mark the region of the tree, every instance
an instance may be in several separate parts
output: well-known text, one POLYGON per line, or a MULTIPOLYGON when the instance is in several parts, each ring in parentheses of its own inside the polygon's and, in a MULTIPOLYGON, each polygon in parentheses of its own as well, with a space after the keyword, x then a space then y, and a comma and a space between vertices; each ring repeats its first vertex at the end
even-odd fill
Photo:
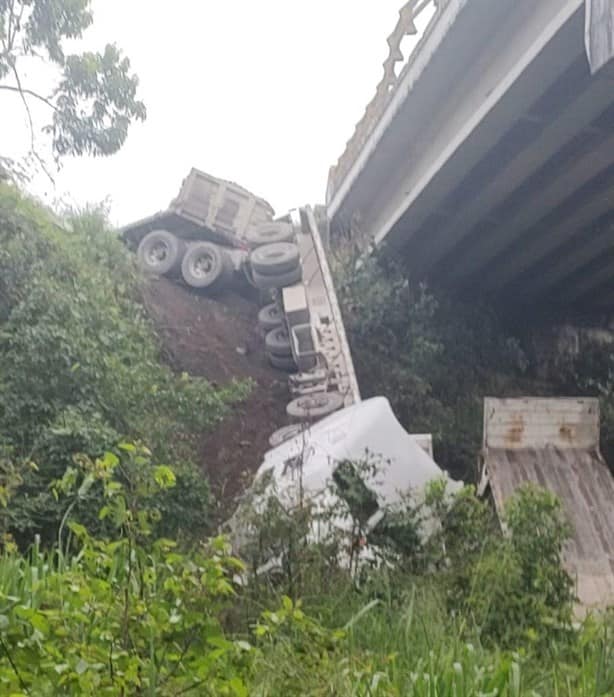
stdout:
POLYGON ((106 156, 117 152, 125 142, 130 124, 134 120, 143 121, 146 117, 145 105, 137 99, 138 77, 130 72, 130 62, 115 45, 107 45, 102 53, 65 54, 64 47, 66 40, 81 38, 84 32, 93 22, 91 0, 0 0, 0 92, 13 92, 21 98, 27 117, 34 151, 34 126, 31 105, 32 100, 45 105, 50 112, 51 120, 42 130, 51 136, 56 159, 66 155, 81 155, 106 156), (44 94, 33 85, 25 84, 22 78, 22 66, 34 59, 42 60, 56 68, 60 77, 51 94, 44 94))

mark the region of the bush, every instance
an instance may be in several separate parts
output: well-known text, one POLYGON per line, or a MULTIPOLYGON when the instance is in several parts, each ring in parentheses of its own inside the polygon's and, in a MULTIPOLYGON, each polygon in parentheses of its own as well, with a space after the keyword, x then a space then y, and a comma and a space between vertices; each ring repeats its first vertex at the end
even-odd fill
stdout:
MULTIPOLYGON (((267 594, 258 593, 255 600, 272 608, 260 619, 249 694, 257 695, 297 694, 376 695, 383 697, 441 695, 500 695, 534 697, 609 695, 614 686, 611 640, 611 617, 591 618, 576 632, 571 626, 573 599, 569 578, 561 566, 561 550, 569 531, 557 501, 546 492, 532 488, 522 489, 509 503, 507 521, 509 536, 503 537, 487 504, 478 500, 469 486, 450 497, 441 481, 432 483, 422 503, 411 497, 393 513, 394 533, 406 526, 413 531, 428 515, 433 533, 428 541, 404 543, 402 536, 380 535, 377 542, 389 548, 385 563, 370 568, 358 586, 353 570, 344 565, 330 565, 330 557, 304 554, 308 546, 295 538, 294 570, 305 582, 303 603, 282 598, 287 586, 267 586, 267 594), (324 559, 329 565, 326 575, 319 574, 324 559)), ((273 536, 277 513, 263 511, 262 526, 273 536)), ((302 517, 302 530, 308 530, 308 522, 302 517)), ((282 527, 277 532, 285 537, 287 530, 282 527)))
MULTIPOLYGON (((386 565, 378 571, 380 590, 375 600, 356 588, 340 568, 306 602, 261 595, 255 599, 271 607, 237 623, 232 631, 224 621, 243 601, 245 590, 233 585, 233 576, 244 571, 222 539, 211 540, 188 554, 179 552, 173 540, 156 540, 152 535, 159 513, 155 495, 175 485, 173 470, 153 465, 147 449, 123 442, 119 457, 111 452, 95 460, 84 457, 54 487, 65 513, 59 544, 45 554, 36 544, 25 558, 6 548, 0 559, 0 693, 15 695, 107 695, 115 697, 132 694, 275 697, 279 695, 322 695, 378 697, 459 697, 555 697, 608 697, 614 688, 613 618, 590 618, 577 634, 567 635, 564 643, 550 639, 547 653, 537 654, 530 639, 522 650, 511 653, 483 643, 466 616, 448 612, 441 572, 409 577, 386 565), (101 516, 108 524, 108 535, 94 536, 71 517, 76 503, 96 484, 101 488, 101 516)), ((519 554, 517 559, 499 554, 491 568, 493 585, 483 587, 481 598, 505 605, 508 589, 518 615, 499 618, 524 622, 527 604, 517 603, 517 584, 525 584, 533 572, 533 545, 515 545, 513 532, 505 555, 519 554)), ((556 504, 533 491, 524 493, 511 505, 509 523, 519 536, 537 522, 538 534, 555 559, 561 533, 556 504)), ((441 521, 441 539, 453 540, 462 525, 482 526, 469 490, 462 491, 457 499, 446 500, 437 484, 429 494, 441 521)), ((306 580, 314 558, 301 560, 306 580)), ((436 544, 433 554, 442 556, 444 547, 436 544)))
POLYGON ((57 547, 45 554, 36 544, 26 558, 9 551, 0 556, 0 693, 8 695, 114 695, 154 694, 163 697, 188 693, 242 697, 248 693, 244 683, 246 657, 252 649, 247 643, 226 639, 219 619, 222 610, 234 596, 232 577, 242 566, 229 555, 226 543, 218 538, 186 555, 179 552, 172 540, 154 539, 151 534, 160 512, 152 503, 157 494, 174 486, 176 476, 168 467, 153 467, 147 450, 123 443, 120 458, 110 452, 98 460, 82 459, 80 468, 68 470, 54 489, 70 498, 58 497, 66 513, 57 547), (100 517, 108 521, 109 537, 94 537, 70 516, 76 502, 96 483, 102 490, 100 517))
POLYGON ((519 341, 506 333, 493 310, 483 303, 460 303, 408 280, 401 266, 391 259, 373 255, 359 261, 341 249, 334 265, 338 294, 363 396, 385 395, 390 401, 396 415, 408 431, 433 433, 437 460, 457 477, 473 480, 475 473, 475 463, 481 440, 483 397, 487 394, 497 394, 504 390, 510 395, 520 393, 526 376, 527 360, 519 341))
POLYGON ((0 188, 0 358, 4 367, 0 384, 0 446, 10 454, 14 466, 22 469, 23 483, 4 522, 22 544, 27 544, 35 533, 52 540, 61 513, 49 490, 49 483, 63 474, 77 452, 96 456, 112 448, 124 437, 147 441, 157 460, 180 462, 178 474, 185 481, 178 489, 202 495, 193 518, 180 501, 166 506, 167 516, 183 514, 184 530, 193 525, 195 533, 202 531, 208 499, 207 483, 195 477, 196 437, 222 419, 232 403, 247 394, 247 386, 233 384, 217 390, 204 380, 175 375, 163 364, 154 330, 140 303, 140 282, 131 258, 119 240, 107 229, 101 212, 91 211, 72 217, 61 227, 47 212, 6 185, 0 188), (33 461, 37 468, 24 465, 33 461))

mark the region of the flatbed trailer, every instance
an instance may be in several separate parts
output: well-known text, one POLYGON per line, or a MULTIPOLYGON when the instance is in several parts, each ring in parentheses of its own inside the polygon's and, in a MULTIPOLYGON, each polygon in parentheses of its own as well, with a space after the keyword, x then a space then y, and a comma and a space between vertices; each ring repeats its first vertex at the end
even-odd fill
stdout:
POLYGON ((574 531, 565 551, 565 564, 576 584, 576 592, 581 606, 586 609, 603 608, 614 604, 614 479, 599 449, 599 401, 591 398, 537 398, 503 399, 486 398, 484 406, 484 434, 480 494, 490 491, 499 517, 504 526, 506 501, 525 483, 532 483, 553 492, 560 500, 574 531))

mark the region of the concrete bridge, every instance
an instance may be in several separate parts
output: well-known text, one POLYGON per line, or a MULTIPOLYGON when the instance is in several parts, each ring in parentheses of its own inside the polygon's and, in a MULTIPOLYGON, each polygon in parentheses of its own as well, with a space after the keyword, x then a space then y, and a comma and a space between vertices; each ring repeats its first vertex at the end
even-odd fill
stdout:
POLYGON ((360 241, 372 241, 403 257, 410 274, 463 295, 485 293, 514 308, 556 308, 606 311, 614 306, 614 0, 440 0, 436 3, 414 0, 403 7, 397 27, 389 39, 390 56, 384 67, 384 78, 340 161, 330 172, 327 203, 333 234, 345 233, 360 241), (416 24, 432 4, 437 6, 413 53, 406 59, 402 51, 403 37, 416 32, 416 24))

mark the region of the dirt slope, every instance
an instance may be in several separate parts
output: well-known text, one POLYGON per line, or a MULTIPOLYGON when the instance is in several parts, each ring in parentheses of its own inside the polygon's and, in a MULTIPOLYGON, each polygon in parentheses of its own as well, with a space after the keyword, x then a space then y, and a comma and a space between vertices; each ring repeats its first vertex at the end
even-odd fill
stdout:
POLYGON ((263 342, 257 327, 258 306, 256 302, 236 293, 228 293, 212 298, 197 294, 162 277, 151 281, 145 293, 145 304, 157 327, 170 363, 176 369, 207 378, 214 384, 222 385, 233 379, 252 378, 256 384, 250 397, 242 404, 212 433, 203 436, 201 451, 202 466, 218 493, 229 496, 237 492, 243 473, 256 471, 268 446, 268 438, 274 430, 287 423, 285 408, 288 398, 286 376, 269 366, 264 355, 263 342))

